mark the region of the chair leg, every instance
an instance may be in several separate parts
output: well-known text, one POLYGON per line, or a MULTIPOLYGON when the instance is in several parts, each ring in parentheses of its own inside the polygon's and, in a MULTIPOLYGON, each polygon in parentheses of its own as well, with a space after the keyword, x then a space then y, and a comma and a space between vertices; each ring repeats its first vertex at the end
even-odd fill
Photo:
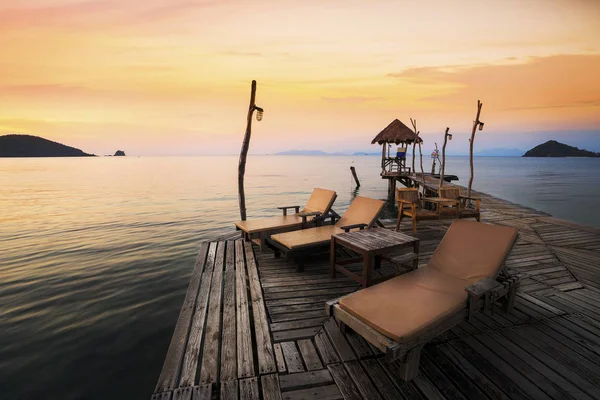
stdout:
POLYGON ((421 345, 410 349, 403 359, 399 360, 400 368, 400 377, 405 381, 409 381, 413 379, 417 376, 419 370, 420 356, 421 351, 424 345, 421 345))
POLYGON ((417 217, 416 219, 413 215, 412 220, 412 229, 413 233, 416 233, 417 231, 417 217))
POLYGON ((402 210, 400 210, 398 216, 396 224, 395 231, 399 231, 400 224, 403 217, 402 210))

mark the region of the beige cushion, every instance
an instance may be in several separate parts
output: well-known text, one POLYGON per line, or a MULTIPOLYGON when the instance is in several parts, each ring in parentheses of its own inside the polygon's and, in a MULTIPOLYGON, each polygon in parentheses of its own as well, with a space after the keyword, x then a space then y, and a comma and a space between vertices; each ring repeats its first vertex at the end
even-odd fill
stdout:
POLYGON ((472 221, 456 220, 452 224, 433 254, 428 266, 458 278, 464 279, 472 283, 486 277, 495 277, 503 266, 504 262, 517 238, 517 229, 510 227, 498 225, 490 225, 472 221))
POLYGON ((301 229, 302 222, 302 218, 295 214, 293 215, 281 216, 242 221, 235 222, 236 227, 247 233, 256 233, 281 228, 290 228, 296 225, 301 229))
POLYGON ((337 196, 335 191, 319 188, 315 188, 312 193, 303 211, 306 212, 320 212, 323 214, 328 213, 330 209, 337 196))
POLYGON ((331 236, 335 234, 344 232, 343 229, 333 225, 323 225, 325 226, 316 227, 290 232, 272 235, 271 239, 275 240, 290 249, 297 248, 308 245, 316 245, 328 243, 331 239, 331 236))
POLYGON ((326 243, 330 241, 333 234, 341 233, 345 231, 340 227, 362 223, 372 225, 381 211, 385 203, 384 201, 357 196, 339 221, 334 225, 328 225, 305 229, 298 231, 272 235, 270 238, 291 249, 309 245, 318 245, 326 243))
MULTIPOLYGON (((302 218, 296 214, 242 221, 235 222, 236 227, 249 234, 275 230, 281 228, 291 229, 295 227, 299 229, 302 227, 302 218)), ((315 188, 312 193, 306 205, 302 212, 320 212, 324 214, 328 213, 337 196, 336 192, 327 189, 315 188)), ((315 217, 308 217, 306 221, 312 221, 315 217)))
POLYGON ((376 219, 385 205, 385 201, 359 196, 357 196, 352 202, 347 210, 336 224, 336 226, 340 227, 362 223, 366 224, 370 226, 374 223, 376 219))
POLYGON ((496 276, 502 266, 517 238, 517 229, 496 225, 488 225, 476 222, 457 220, 451 226, 434 253, 428 266, 397 277, 380 284, 361 290, 343 298, 339 303, 340 307, 374 329, 392 339, 400 342, 409 340, 427 330, 431 325, 448 317, 466 306, 467 295, 464 289, 472 283, 483 278, 496 276))
POLYGON ((408 341, 424 331, 432 324, 445 318, 465 307, 467 295, 464 289, 468 282, 445 274, 431 268, 424 267, 354 293, 341 299, 339 303, 341 308, 384 335, 398 342, 408 341))

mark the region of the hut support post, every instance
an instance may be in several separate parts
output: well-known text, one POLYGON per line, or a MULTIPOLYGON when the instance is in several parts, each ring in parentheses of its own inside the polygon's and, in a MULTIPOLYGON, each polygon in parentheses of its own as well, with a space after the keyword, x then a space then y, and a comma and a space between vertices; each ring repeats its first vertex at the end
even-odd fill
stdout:
POLYGON ((472 184, 474 179, 474 163, 473 159, 474 145, 475 133, 478 126, 480 131, 481 129, 482 131, 484 123, 479 120, 482 104, 478 99, 478 107, 475 121, 473 123, 471 138, 469 139, 470 145, 470 175, 467 192, 467 196, 470 197, 471 195, 472 184))
POLYGON ((395 197, 396 185, 396 178, 394 177, 390 177, 392 178, 388 179, 388 198, 392 199, 393 198, 395 197))
POLYGON ((252 117, 253 113, 256 108, 255 102, 256 88, 256 81, 254 79, 251 85, 251 92, 250 103, 247 118, 247 125, 242 145, 238 169, 238 191, 240 215, 242 221, 246 221, 246 209, 244 187, 244 180, 246 161, 251 134, 252 117))
POLYGON ((442 159, 440 169, 440 175, 439 188, 443 187, 445 168, 445 152, 448 139, 450 139, 451 141, 452 135, 448 133, 449 131, 449 127, 447 127, 445 131, 444 138, 444 142, 442 150, 442 159))

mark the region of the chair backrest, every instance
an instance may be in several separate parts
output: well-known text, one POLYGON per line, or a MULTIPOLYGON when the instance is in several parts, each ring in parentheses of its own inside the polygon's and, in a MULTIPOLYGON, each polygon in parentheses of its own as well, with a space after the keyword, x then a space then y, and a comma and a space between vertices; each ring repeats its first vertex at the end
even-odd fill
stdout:
POLYGON ((376 220, 385 205, 385 201, 359 196, 357 196, 352 202, 349 207, 336 224, 339 227, 363 223, 371 227, 376 220))
POLYGON ((512 227, 497 225, 490 225, 478 222, 462 220, 456 220, 452 224, 433 254, 428 266, 450 275, 466 280, 472 283, 486 277, 496 277, 502 268, 512 249, 518 237, 518 230, 512 227))
POLYGON ((305 207, 302 211, 305 212, 319 212, 322 214, 328 213, 336 199, 337 195, 335 191, 319 188, 315 188, 312 193, 305 207))
POLYGON ((396 199, 399 205, 402 200, 403 204, 403 207, 407 207, 414 203, 419 209, 420 201, 418 188, 396 188, 396 199))
POLYGON ((460 188, 456 186, 443 186, 438 189, 438 193, 439 197, 443 198, 454 199, 459 199, 460 197, 460 188))

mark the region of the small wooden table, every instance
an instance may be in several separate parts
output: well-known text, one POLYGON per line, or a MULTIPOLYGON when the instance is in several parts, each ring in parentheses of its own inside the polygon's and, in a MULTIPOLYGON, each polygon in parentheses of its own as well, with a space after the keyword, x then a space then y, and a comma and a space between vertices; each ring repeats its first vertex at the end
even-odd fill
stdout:
POLYGON ((412 269, 418 268, 419 245, 420 239, 409 236, 404 233, 386 229, 377 228, 343 233, 333 235, 331 240, 330 263, 330 274, 331 278, 335 278, 336 270, 343 273, 361 284, 363 288, 370 286, 374 283, 390 278, 388 277, 376 280, 372 279, 373 268, 379 268, 382 258, 390 258, 384 256, 390 252, 405 248, 412 248, 413 252, 409 253, 398 258, 391 259, 394 262, 402 264, 412 261, 412 269), (360 257, 339 261, 336 258, 336 250, 337 246, 342 246, 358 253, 360 257), (362 261, 363 266, 362 277, 348 270, 345 265, 362 261))

